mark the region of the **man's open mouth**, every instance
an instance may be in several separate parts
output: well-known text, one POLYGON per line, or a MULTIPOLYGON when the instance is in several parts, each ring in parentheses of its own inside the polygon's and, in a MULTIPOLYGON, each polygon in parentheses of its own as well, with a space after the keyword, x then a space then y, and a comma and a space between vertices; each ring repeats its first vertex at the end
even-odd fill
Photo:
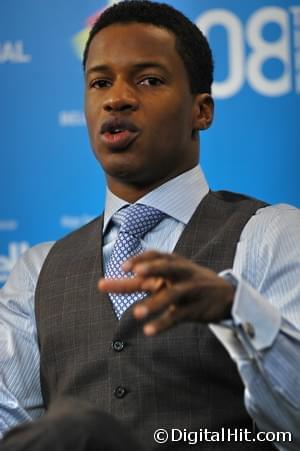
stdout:
POLYGON ((125 118, 110 118, 102 124, 100 132, 101 140, 109 149, 114 150, 122 150, 127 148, 136 138, 140 134, 140 129, 132 122, 125 118))
POLYGON ((121 131, 107 132, 100 136, 102 140, 106 145, 108 147, 112 150, 121 150, 127 148, 135 139, 139 133, 137 132, 131 132, 128 130, 119 130, 121 131))

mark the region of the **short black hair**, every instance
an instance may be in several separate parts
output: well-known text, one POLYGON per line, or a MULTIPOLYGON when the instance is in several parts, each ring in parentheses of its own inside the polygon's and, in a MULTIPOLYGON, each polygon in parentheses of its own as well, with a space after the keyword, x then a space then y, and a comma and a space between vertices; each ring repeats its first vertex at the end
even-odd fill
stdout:
POLYGON ((211 93, 211 87, 213 80, 213 62, 211 49, 206 38, 196 25, 185 16, 170 5, 144 0, 127 0, 113 5, 105 10, 96 21, 91 30, 86 44, 83 56, 83 68, 85 69, 89 48, 92 40, 99 31, 108 26, 117 23, 130 23, 134 22, 150 24, 167 29, 175 35, 176 48, 179 54, 182 59, 188 75, 192 94, 201 93, 211 93))

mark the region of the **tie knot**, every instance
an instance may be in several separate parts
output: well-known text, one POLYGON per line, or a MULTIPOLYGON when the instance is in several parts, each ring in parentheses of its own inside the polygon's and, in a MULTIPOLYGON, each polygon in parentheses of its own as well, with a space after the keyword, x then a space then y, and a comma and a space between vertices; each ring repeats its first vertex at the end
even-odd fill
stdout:
POLYGON ((134 204, 130 206, 121 210, 117 213, 118 217, 121 221, 120 233, 127 233, 136 237, 141 238, 161 221, 165 215, 164 213, 157 209, 153 207, 141 204, 134 204))

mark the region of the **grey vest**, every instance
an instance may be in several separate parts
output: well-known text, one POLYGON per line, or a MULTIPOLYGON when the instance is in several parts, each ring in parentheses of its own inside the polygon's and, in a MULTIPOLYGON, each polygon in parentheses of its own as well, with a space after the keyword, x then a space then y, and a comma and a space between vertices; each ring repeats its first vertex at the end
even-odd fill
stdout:
MULTIPOLYGON (((178 325, 156 337, 144 337, 141 325, 133 319, 130 307, 119 322, 116 318, 109 299, 105 294, 97 292, 97 282, 103 274, 102 255, 102 216, 57 242, 51 250, 41 270, 36 291, 36 316, 41 357, 41 380, 43 397, 46 406, 60 395, 70 395, 88 400, 110 413, 134 429, 143 443, 151 444, 154 450, 153 432, 159 428, 171 429, 176 428, 199 431, 200 427, 217 432, 223 427, 252 429, 252 421, 245 411, 243 400, 243 386, 235 366, 225 350, 206 325, 191 322, 178 325)), ((176 245, 175 252, 201 265, 207 266, 217 272, 232 267, 238 239, 245 225, 257 209, 266 206, 262 202, 227 192, 210 192, 200 204, 176 245)), ((218 443, 214 449, 248 449, 248 443, 227 445, 218 443)), ((184 442, 166 446, 162 449, 186 449, 184 442)), ((213 449, 208 445, 197 445, 197 449, 213 449)), ((265 449, 251 444, 249 449, 265 449)))

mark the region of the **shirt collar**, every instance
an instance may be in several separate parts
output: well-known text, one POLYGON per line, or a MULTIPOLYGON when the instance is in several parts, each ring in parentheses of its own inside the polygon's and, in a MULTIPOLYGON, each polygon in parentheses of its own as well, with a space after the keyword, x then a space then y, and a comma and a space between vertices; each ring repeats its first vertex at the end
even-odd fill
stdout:
MULTIPOLYGON (((140 203, 154 207, 162 211, 167 215, 185 224, 186 226, 194 212, 201 201, 209 191, 208 185, 202 170, 199 165, 168 181, 139 199, 136 203, 140 203)), ((107 225, 114 214, 123 207, 130 204, 128 202, 116 196, 107 188, 106 193, 106 197, 104 217, 103 232, 105 232, 107 225)))

